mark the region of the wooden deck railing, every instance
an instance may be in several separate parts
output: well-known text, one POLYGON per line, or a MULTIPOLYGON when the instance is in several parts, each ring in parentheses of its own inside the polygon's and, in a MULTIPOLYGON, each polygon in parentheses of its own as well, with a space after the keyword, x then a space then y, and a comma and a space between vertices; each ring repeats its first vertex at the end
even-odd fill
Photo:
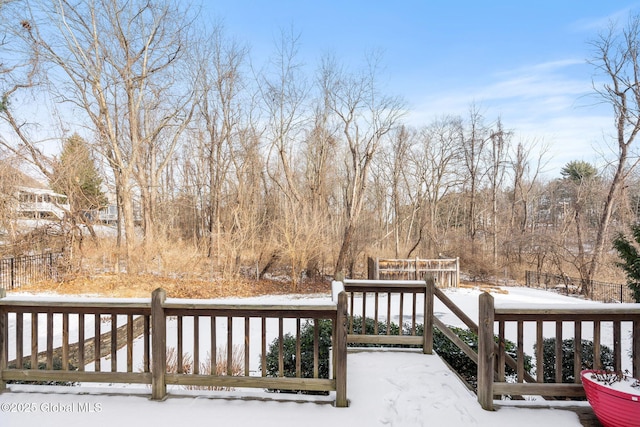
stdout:
POLYGON ((480 320, 478 358, 478 400, 484 409, 492 410, 494 395, 532 395, 569 397, 574 396, 585 396, 580 380, 580 370, 590 368, 603 369, 600 357, 603 343, 602 334, 604 328, 611 328, 614 366, 610 367, 616 370, 623 370, 622 356, 630 351, 633 376, 637 377, 640 373, 640 306, 632 304, 590 308, 586 306, 553 308, 547 305, 538 308, 528 307, 495 307, 493 297, 487 293, 480 295, 479 308, 480 320), (515 327, 517 339, 517 376, 515 384, 505 380, 505 331, 508 326, 515 327), (555 382, 543 383, 544 361, 543 346, 545 325, 554 332, 555 342, 555 382), (529 322, 535 323, 535 350, 536 378, 532 378, 524 369, 525 324, 529 322), (574 383, 562 383, 562 340, 569 337, 573 338, 574 368, 574 383), (586 366, 582 358, 583 350, 582 345, 583 339, 593 340, 593 366, 586 366), (623 348, 622 327, 624 323, 631 327, 630 348, 623 348), (495 325, 498 329, 499 344, 497 350, 494 344, 495 325), (499 372, 495 376, 495 366, 499 372))
POLYGON ((416 345, 429 349, 425 342, 429 336, 417 335, 417 327, 424 318, 427 288, 425 281, 417 280, 366 280, 344 279, 344 286, 349 301, 347 342, 357 344, 416 345), (373 327, 367 327, 367 319, 373 320, 373 327), (392 319, 392 313, 398 313, 398 320, 392 319), (392 323, 399 326, 398 330, 392 330, 392 323), (397 310, 393 310, 393 305, 397 305, 397 310), (382 325, 383 331, 379 330, 382 325), (403 331, 405 325, 407 329, 403 331))
POLYGON ((134 383, 151 385, 152 399, 163 400, 167 393, 167 385, 231 388, 242 387, 272 389, 336 392, 336 407, 347 407, 346 386, 346 335, 347 297, 340 283, 334 283, 332 300, 325 304, 307 305, 259 305, 217 304, 201 300, 167 299, 163 289, 154 291, 150 300, 111 299, 106 301, 90 300, 38 301, 32 298, 0 298, 0 389, 4 389, 7 381, 49 381, 134 383), (317 328, 318 320, 327 319, 332 322, 333 368, 331 378, 318 378, 318 333, 314 338, 314 378, 302 378, 300 364, 300 321, 312 318, 317 328), (284 377, 282 366, 284 357, 283 344, 285 318, 296 322, 296 377, 284 377), (266 376, 267 335, 275 336, 279 343, 279 375, 275 377, 266 376), (167 326, 170 319, 176 321, 177 363, 176 370, 169 372, 167 365, 167 326), (213 365, 209 374, 201 370, 200 350, 209 350, 209 362, 216 365, 218 348, 222 342, 226 351, 226 372, 219 373, 213 365), (249 368, 252 346, 251 331, 259 330, 261 356, 260 375, 252 375, 249 368), (144 319, 142 338, 142 354, 134 354, 133 321, 139 317, 144 319), (242 373, 232 372, 233 348, 239 345, 244 350, 242 373), (38 369, 40 341, 46 341, 45 369, 38 369), (233 328, 238 323, 244 326, 242 343, 235 343, 233 328), (105 344, 109 349, 110 369, 103 369, 101 361, 105 344), (181 361, 188 351, 193 355, 192 370, 187 370, 181 361), (118 364, 118 350, 126 346, 126 368, 118 364), (60 349, 62 369, 53 370, 54 355, 60 349), (110 338, 104 343, 103 323, 110 323, 110 338), (126 337, 118 336, 118 322, 126 325, 126 337), (70 350, 77 347, 77 357, 70 360, 70 350), (61 341, 60 346, 54 350, 54 341, 61 341), (93 367, 85 367, 86 362, 93 362, 93 367), (47 330, 43 335, 38 331, 43 327, 47 330), (26 359, 30 361, 28 368, 24 367, 26 359), (218 333, 220 328, 226 328, 223 334, 218 333), (270 329, 273 324, 277 326, 275 332, 270 329), (78 366, 75 371, 70 365, 78 366))

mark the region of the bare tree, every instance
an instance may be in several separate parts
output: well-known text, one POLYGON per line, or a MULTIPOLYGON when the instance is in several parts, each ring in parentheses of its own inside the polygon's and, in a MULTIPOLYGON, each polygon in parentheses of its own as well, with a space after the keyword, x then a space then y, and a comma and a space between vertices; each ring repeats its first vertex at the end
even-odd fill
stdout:
MULTIPOLYGON (((129 261, 135 246, 134 213, 133 201, 136 194, 135 180, 144 206, 146 233, 153 233, 153 221, 152 212, 158 175, 166 165, 176 146, 178 137, 188 121, 189 111, 185 111, 192 94, 184 82, 177 83, 181 71, 176 68, 187 48, 188 19, 184 7, 167 1, 158 0, 154 2, 138 0, 124 4, 118 1, 100 0, 78 3, 65 0, 41 2, 26 22, 33 27, 28 35, 38 49, 36 54, 49 64, 57 98, 88 119, 97 136, 98 148, 108 161, 113 175, 126 237, 126 257, 129 261), (46 27, 35 27, 36 17, 47 17, 46 27)), ((134 273, 136 266, 129 262, 128 271, 134 273)), ((148 243, 153 239, 153 234, 148 234, 148 243)))
POLYGON ((345 220, 343 236, 335 267, 335 273, 344 270, 347 253, 351 248, 353 236, 359 221, 365 198, 371 163, 380 146, 382 140, 397 124, 403 113, 403 104, 398 98, 387 96, 381 93, 376 78, 378 68, 377 57, 372 57, 365 72, 361 74, 349 74, 338 68, 332 60, 325 60, 322 65, 327 77, 323 91, 329 96, 329 103, 340 124, 345 144, 345 171, 346 175, 344 184, 345 220))
POLYGON ((411 157, 409 164, 413 170, 417 180, 413 204, 419 211, 418 233, 412 246, 407 255, 412 256, 422 242, 429 253, 443 251, 441 246, 445 239, 453 216, 451 212, 442 213, 442 202, 454 191, 461 189, 462 177, 459 171, 462 158, 463 129, 461 119, 457 117, 444 117, 434 121, 420 131, 419 138, 411 157))
POLYGON ((199 97, 197 102, 198 108, 198 119, 204 129, 202 137, 197 139, 201 142, 201 154, 207 166, 203 169, 208 176, 208 194, 206 206, 207 227, 209 236, 208 255, 220 262, 222 223, 222 210, 223 188, 227 183, 234 147, 234 141, 241 125, 241 95, 243 87, 242 67, 247 57, 247 48, 227 37, 221 24, 216 24, 210 36, 197 48, 199 69, 194 77, 198 82, 199 97))
MULTIPOLYGON (((640 129, 640 16, 635 15, 630 17, 625 27, 621 29, 612 23, 608 30, 592 43, 594 54, 590 62, 596 70, 608 80, 604 83, 594 82, 594 90, 601 99, 612 107, 615 123, 615 139, 617 146, 617 158, 612 163, 614 171, 599 221, 597 233, 589 266, 584 282, 587 283, 596 277, 605 244, 609 239, 608 230, 612 214, 626 179, 631 171, 637 166, 638 158, 630 160, 630 151, 640 129)), ((584 287, 587 294, 591 293, 589 287, 584 287)))

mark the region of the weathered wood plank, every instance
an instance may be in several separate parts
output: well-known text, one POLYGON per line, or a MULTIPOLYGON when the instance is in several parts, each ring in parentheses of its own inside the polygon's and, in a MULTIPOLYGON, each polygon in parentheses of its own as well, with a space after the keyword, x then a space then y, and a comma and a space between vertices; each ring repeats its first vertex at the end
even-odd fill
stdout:
POLYGON ((422 345, 423 341, 422 337, 416 336, 381 335, 369 335, 349 334, 347 337, 347 343, 362 344, 368 343, 378 345, 378 344, 401 345, 422 345))
POLYGON ((32 312, 31 315, 31 358, 30 362, 31 369, 37 369, 38 367, 38 312, 32 312))
POLYGON ((581 321, 575 321, 574 324, 574 383, 581 383, 581 378, 580 373, 582 369, 582 325, 581 321))
POLYGON ((64 313, 62 316, 63 321, 62 328, 62 365, 61 370, 69 370, 69 313, 64 313))
POLYGON ((117 372, 117 352, 118 348, 117 329, 118 329, 117 324, 117 315, 112 313, 110 322, 111 324, 110 347, 111 368, 111 372, 117 372))
POLYGON ((244 323, 244 375, 249 377, 250 371, 250 360, 249 362, 250 354, 250 318, 245 316, 244 323))
POLYGON ((478 354, 452 331, 449 327, 437 318, 433 318, 434 326, 438 329, 469 357, 474 363, 478 364, 478 354))
POLYGON ((296 378, 274 377, 260 377, 228 376, 224 375, 220 376, 197 375, 181 374, 173 374, 167 373, 166 378, 167 384, 174 385, 183 385, 207 387, 251 388, 281 389, 286 390, 323 391, 332 391, 336 389, 336 381, 332 379, 318 379, 296 378))
POLYGON ((101 338, 100 340, 101 332, 101 315, 97 312, 94 316, 94 356, 95 372, 101 372, 101 338))
POLYGON ((2 378, 6 380, 23 381, 54 381, 77 382, 93 382, 116 383, 147 384, 151 384, 151 374, 142 372, 132 373, 116 372, 118 373, 108 372, 89 372, 71 371, 49 370, 33 370, 29 369, 25 370, 9 369, 7 370, 2 370, 2 378))
POLYGON ((200 374, 200 360, 199 356, 200 351, 199 347, 200 337, 199 329, 200 317, 198 316, 194 316, 193 319, 194 324, 193 329, 193 374, 200 374))
POLYGON ((338 297, 337 309, 334 327, 334 347, 333 351, 335 388, 336 392, 336 407, 348 407, 347 390, 347 297, 344 291, 338 297))
POLYGON ((563 339, 562 330, 562 321, 556 321, 555 336, 555 383, 562 383, 562 344, 563 339))
POLYGON ((494 328, 494 299, 489 293, 485 292, 479 296, 479 318, 478 341, 478 382, 477 393, 478 401, 483 409, 488 410, 493 410, 493 396, 495 392, 493 386, 494 364, 495 348, 493 328, 494 328))
POLYGON ((17 369, 23 369, 23 359, 24 337, 24 322, 23 313, 17 313, 16 316, 16 365, 17 369))
POLYGON ((47 369, 52 370, 53 368, 53 340, 54 336, 53 325, 53 313, 49 312, 46 317, 46 365, 47 369))
POLYGON ((525 395, 561 396, 574 397, 585 396, 584 390, 581 384, 565 383, 515 383, 493 382, 493 393, 500 395, 504 394, 520 396, 525 395))
POLYGON ((127 315, 127 327, 126 338, 127 360, 127 372, 133 372, 133 352, 134 326, 133 315, 127 315))
POLYGON ((152 400, 163 400, 166 396, 166 319, 163 304, 166 298, 166 293, 162 288, 158 288, 152 294, 152 353, 153 368, 152 377, 152 400))

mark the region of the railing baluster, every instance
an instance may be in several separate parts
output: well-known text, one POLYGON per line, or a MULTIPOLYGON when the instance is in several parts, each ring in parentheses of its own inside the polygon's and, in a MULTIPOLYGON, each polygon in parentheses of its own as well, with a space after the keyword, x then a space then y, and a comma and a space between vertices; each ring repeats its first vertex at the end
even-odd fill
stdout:
POLYGON ((297 318, 296 321, 296 377, 302 377, 301 356, 301 319, 297 318))
POLYGON ((266 377, 267 373, 266 358, 267 347, 266 332, 266 318, 263 316, 261 319, 261 373, 262 377, 266 377))
POLYGON ((386 330, 386 335, 390 335, 391 333, 391 305, 392 303, 391 292, 387 292, 387 309, 386 330))
POLYGON ((233 375, 232 365, 233 363, 233 318, 228 316, 227 321, 227 332, 228 330, 227 337, 227 364, 226 362, 227 367, 226 371, 229 376, 233 375))
POLYGON ((245 316, 244 323, 245 336, 244 343, 244 373, 245 377, 250 375, 250 365, 249 361, 250 353, 250 318, 245 316))
POLYGON ((16 313, 16 369, 23 369, 23 354, 24 344, 23 339, 24 341, 23 320, 23 314, 23 312, 16 313))
POLYGON ((62 365, 61 369, 66 372, 69 368, 69 313, 65 312, 62 316, 63 323, 62 328, 62 365))
POLYGON ((362 336, 367 334, 366 329, 366 301, 367 293, 363 291, 362 296, 362 316, 361 323, 362 323, 361 328, 361 332, 362 336))
POLYGON ((184 370, 183 361, 183 316, 178 314, 177 319, 177 354, 176 359, 177 373, 184 373, 183 368, 184 370))
POLYGON ((211 367, 211 371, 212 375, 219 375, 217 367, 217 327, 216 316, 212 315, 210 319, 210 326, 211 344, 210 349, 211 367))
POLYGON ((414 292, 412 294, 412 318, 411 335, 414 336, 416 335, 416 324, 417 294, 418 293, 414 292))
POLYGON ((85 369, 85 313, 79 313, 78 316, 78 370, 82 373, 85 369))
POLYGON ((47 318, 46 339, 47 344, 46 357, 46 367, 49 371, 53 369, 53 340, 54 336, 53 325, 53 313, 48 311, 46 318, 47 318))
POLYGON ((144 368, 144 372, 150 372, 150 365, 152 356, 151 353, 151 346, 150 342, 151 334, 151 316, 147 315, 144 315, 144 341, 143 346, 144 344, 143 360, 144 368))
POLYGON ((118 346, 117 329, 117 315, 112 313, 111 318, 111 332, 110 337, 111 343, 110 341, 111 346, 110 350, 111 362, 111 372, 117 372, 117 350, 118 346))
POLYGON ((536 323, 536 362, 536 380, 540 383, 544 382, 544 348, 543 325, 543 320, 537 320, 536 323))
POLYGON ((94 316, 94 366, 95 364, 94 372, 101 372, 101 318, 99 313, 95 313, 94 316))
POLYGON ((399 330, 399 335, 402 335, 403 327, 403 323, 404 297, 404 293, 401 292, 399 295, 399 324, 398 322, 399 330))
POLYGON ((633 331, 632 334, 632 374, 634 378, 638 378, 640 374, 640 320, 634 320, 632 324, 633 331))
POLYGON ((617 371, 621 370, 621 364, 622 366, 621 359, 622 354, 621 345, 621 321, 617 320, 613 322, 613 337, 614 343, 613 341, 614 349, 614 369, 617 371))
POLYGON ((379 293, 375 291, 374 298, 375 298, 374 303, 374 335, 378 335, 379 310, 379 293))
POLYGON ((355 292, 350 292, 349 295, 350 300, 349 319, 349 334, 353 334, 354 329, 354 308, 355 292))
POLYGON ((319 323, 318 319, 313 319, 314 327, 314 345, 313 352, 314 350, 313 363, 313 378, 319 378, 319 323))
POLYGON ((505 321, 498 321, 498 341, 497 364, 497 377, 498 381, 505 381, 506 370, 505 361, 505 321))
POLYGON ((199 352, 200 354, 199 345, 200 338, 199 327, 200 319, 197 315, 193 317, 193 335, 194 339, 193 358, 193 373, 197 376, 200 372, 200 365, 199 352))
POLYGON ((134 336, 133 322, 134 322, 132 314, 128 314, 127 317, 127 345, 126 343, 127 349, 127 372, 133 372, 133 334, 134 336))
POLYGON ((582 369, 582 325, 581 321, 575 321, 574 324, 574 383, 581 383, 580 373, 582 369))
POLYGON ((517 381, 520 383, 524 382, 524 324, 521 320, 517 322, 517 381))
POLYGON ((283 318, 279 317, 278 341, 279 345, 278 368, 278 376, 283 378, 284 374, 284 366, 283 362, 284 354, 283 331, 283 318))
POLYGON ((563 343, 562 328, 562 321, 556 321, 555 344, 555 377, 556 383, 562 383, 562 347, 563 343))
POLYGON ((593 369, 602 369, 601 354, 601 323, 598 319, 598 321, 594 321, 594 327, 593 325, 594 330, 593 347, 594 353, 593 357, 594 363, 593 369))

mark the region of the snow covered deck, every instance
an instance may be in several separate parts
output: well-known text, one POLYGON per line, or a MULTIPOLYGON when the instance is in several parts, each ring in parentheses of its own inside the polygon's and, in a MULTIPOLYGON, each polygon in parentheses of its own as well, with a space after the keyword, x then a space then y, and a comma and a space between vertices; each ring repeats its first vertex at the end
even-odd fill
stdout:
MULTIPOLYGON (((419 350, 377 350, 367 351, 351 350, 348 359, 348 383, 350 407, 339 409, 332 406, 333 398, 282 394, 270 394, 266 400, 264 393, 236 392, 204 392, 175 391, 163 402, 150 401, 148 389, 132 389, 114 388, 107 394, 103 388, 94 392, 90 389, 71 387, 45 387, 10 385, 10 392, 0 393, 0 426, 25 426, 62 425, 68 427, 135 425, 172 426, 183 425, 187 419, 190 425, 269 426, 285 427, 346 426, 500 426, 537 427, 544 425, 581 426, 578 415, 560 402, 553 408, 525 408, 502 405, 493 412, 482 410, 475 397, 436 355, 425 355, 419 350)), ((587 402, 577 402, 582 405, 588 410, 587 402)))

